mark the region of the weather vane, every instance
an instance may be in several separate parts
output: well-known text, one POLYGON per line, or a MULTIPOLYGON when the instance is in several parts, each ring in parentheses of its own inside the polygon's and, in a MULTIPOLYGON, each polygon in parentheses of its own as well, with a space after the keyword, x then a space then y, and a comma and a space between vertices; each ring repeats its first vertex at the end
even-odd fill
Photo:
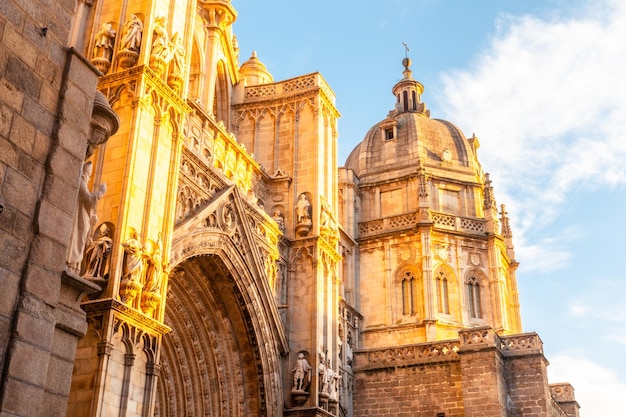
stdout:
POLYGON ((405 42, 402 42, 403 47, 404 45, 405 51, 405 58, 408 58, 409 47, 408 46, 405 42))

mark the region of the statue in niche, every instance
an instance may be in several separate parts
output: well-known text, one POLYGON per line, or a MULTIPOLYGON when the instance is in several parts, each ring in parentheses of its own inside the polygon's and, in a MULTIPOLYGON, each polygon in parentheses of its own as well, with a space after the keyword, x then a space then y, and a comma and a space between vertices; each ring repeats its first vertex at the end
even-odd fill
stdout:
POLYGON ((322 393, 324 392, 324 384, 326 372, 325 357, 324 353, 320 353, 319 356, 320 361, 318 365, 319 385, 319 392, 322 393))
POLYGON ((297 220, 298 224, 305 223, 311 223, 311 205, 309 200, 305 193, 301 193, 299 197, 296 206, 296 210, 297 220))
POLYGON ((74 225, 68 250, 68 254, 66 263, 70 270, 78 274, 80 273, 80 268, 91 227, 98 221, 95 215, 95 207, 97 202, 106 192, 106 184, 100 185, 95 192, 91 192, 88 187, 88 183, 92 174, 93 168, 92 162, 88 161, 83 166, 82 174, 78 194, 78 206, 74 221, 74 225))
POLYGON ((135 52, 139 52, 141 45, 143 30, 143 23, 135 14, 131 14, 130 19, 124 24, 123 31, 123 35, 122 39, 121 50, 127 50, 135 52))
POLYGON ((102 24, 101 29, 96 33, 95 37, 95 41, 93 54, 93 58, 98 59, 103 59, 109 62, 111 61, 115 39, 117 32, 113 28, 111 22, 107 22, 102 24))
POLYGON ((278 225, 280 231, 283 232, 285 231, 285 225, 284 218, 280 210, 276 209, 273 214, 273 219, 278 225))
POLYGON ((321 392, 330 395, 332 392, 332 390, 335 385, 334 380, 335 382, 335 373, 331 366, 331 360, 327 358, 327 363, 324 367, 323 375, 320 370, 320 376, 322 380, 322 385, 321 392))
POLYGON ((172 74, 180 76, 184 73, 185 63, 185 56, 186 52, 181 40, 180 36, 177 31, 172 37, 172 41, 170 45, 171 49, 172 74))
POLYGON ((110 255, 112 246, 112 241, 109 228, 106 223, 102 223, 95 235, 95 239, 85 252, 85 272, 84 277, 90 279, 108 279, 110 255))
POLYGON ((135 228, 130 228, 129 238, 124 242, 122 244, 124 250, 123 271, 122 279, 128 281, 141 282, 141 277, 144 267, 143 248, 140 242, 138 233, 135 228))
POLYGON ((170 45, 169 38, 166 27, 166 17, 160 16, 155 19, 154 23, 153 36, 153 40, 151 54, 152 57, 157 57, 165 61, 169 61, 171 57, 170 56, 170 45))
POLYGON ((348 366, 352 367, 353 359, 352 342, 353 344, 352 338, 352 334, 349 330, 347 337, 346 346, 346 361, 348 366))
POLYGON ((145 278, 145 283, 143 288, 144 292, 159 293, 164 271, 161 250, 162 233, 159 232, 158 237, 156 242, 151 241, 151 247, 146 251, 147 258, 147 262, 145 278))
POLYGON ((305 389, 311 381, 311 367, 305 357, 303 353, 299 353, 296 362, 295 366, 292 372, 294 372, 294 382, 293 391, 304 391, 305 389), (305 386, 305 378, 307 382, 305 386))
POLYGON ((333 372, 333 374, 329 390, 329 397, 332 401, 332 399, 336 400, 338 399, 338 395, 339 381, 342 377, 338 372, 333 372))

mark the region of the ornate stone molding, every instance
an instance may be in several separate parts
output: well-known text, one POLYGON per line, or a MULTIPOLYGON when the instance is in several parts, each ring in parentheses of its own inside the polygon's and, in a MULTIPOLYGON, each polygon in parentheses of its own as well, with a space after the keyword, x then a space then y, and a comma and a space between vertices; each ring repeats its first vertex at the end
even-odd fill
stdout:
POLYGON ((422 363, 426 363, 459 360, 457 352, 461 349, 459 340, 444 341, 404 346, 395 348, 355 352, 355 371, 360 371, 398 366, 415 365, 422 363))
POLYGON ((88 301, 81 304, 81 308, 90 316, 94 315, 103 314, 108 311, 112 311, 117 314, 123 316, 124 320, 130 324, 145 329, 147 329, 154 333, 161 334, 168 334, 172 329, 162 323, 147 316, 141 312, 115 299, 102 299, 100 300, 88 301))

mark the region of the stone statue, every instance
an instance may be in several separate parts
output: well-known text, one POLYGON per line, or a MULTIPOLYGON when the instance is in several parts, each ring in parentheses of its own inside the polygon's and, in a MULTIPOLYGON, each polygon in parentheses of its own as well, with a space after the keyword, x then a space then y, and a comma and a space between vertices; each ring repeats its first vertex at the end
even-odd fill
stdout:
POLYGON ((348 366, 352 367, 353 359, 352 340, 352 336, 351 332, 348 332, 348 334, 346 344, 346 361, 348 366))
POLYGON ((274 210, 273 216, 273 220, 277 222, 280 231, 283 232, 285 231, 285 227, 284 218, 280 210, 274 210))
POLYGON ((143 24, 141 20, 134 14, 132 14, 129 20, 124 24, 122 41, 121 46, 121 50, 129 50, 135 52, 139 52, 141 45, 143 30, 143 24))
POLYGON ((184 74, 185 62, 185 56, 186 52, 181 40, 178 31, 172 36, 172 41, 170 46, 171 50, 172 68, 172 74, 181 76, 184 74))
POLYGON ((343 377, 337 373, 333 371, 333 376, 330 384, 329 393, 329 398, 331 399, 338 400, 338 396, 339 380, 343 377))
POLYGON ((109 259, 112 246, 112 241, 109 229, 106 223, 103 223, 98 230, 97 234, 98 236, 88 248, 85 254, 85 278, 108 278, 109 268, 109 259))
POLYGON ((129 237, 122 245, 124 249, 123 274, 123 280, 141 282, 141 276, 144 266, 143 249, 139 239, 139 234, 132 226, 130 229, 129 237))
POLYGON ((155 19, 154 23, 153 36, 153 41, 152 45, 151 56, 160 58, 165 61, 169 61, 171 59, 169 38, 165 24, 166 24, 166 17, 160 16, 155 19))
POLYGON ((320 361, 318 365, 319 385, 319 391, 320 393, 324 392, 323 390, 326 371, 325 359, 325 355, 323 353, 319 353, 320 361))
POLYGON ((151 292, 155 293, 159 292, 163 274, 163 268, 161 248, 162 233, 159 234, 157 241, 152 243, 152 248, 148 251, 145 283, 143 288, 144 292, 151 292))
POLYGON ((83 165, 82 175, 78 193, 78 206, 74 221, 74 226, 68 250, 68 254, 66 262, 71 271, 76 273, 80 273, 80 267, 83 257, 87 240, 92 224, 96 222, 95 211, 96 202, 106 193, 106 184, 101 184, 95 192, 91 192, 88 187, 88 183, 92 173, 93 167, 90 160, 83 165))
POLYGON ((335 373, 332 368, 330 359, 328 359, 325 368, 324 373, 322 377, 322 387, 321 392, 331 395, 332 391, 333 386, 334 388, 335 373))
POLYGON ((296 210, 297 220, 298 224, 303 223, 311 223, 311 205, 305 193, 301 193, 299 197, 296 206, 296 210))
POLYGON ((293 390, 304 391, 305 386, 304 383, 305 377, 308 377, 307 386, 311 379, 311 367, 305 357, 303 353, 299 353, 296 362, 296 364, 292 372, 294 372, 294 383, 293 390))
POLYGON ((107 22, 108 23, 103 23, 101 28, 95 36, 95 42, 94 47, 93 58, 102 58, 110 62, 112 57, 113 48, 115 40, 116 35, 116 31, 112 28, 112 24, 107 22))

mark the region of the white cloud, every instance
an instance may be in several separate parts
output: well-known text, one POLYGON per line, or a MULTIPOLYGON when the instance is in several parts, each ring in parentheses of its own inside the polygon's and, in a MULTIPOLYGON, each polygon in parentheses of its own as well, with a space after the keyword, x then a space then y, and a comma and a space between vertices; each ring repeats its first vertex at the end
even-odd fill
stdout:
POLYGON ((571 315, 575 317, 579 317, 586 316, 591 310, 589 306, 583 304, 579 304, 578 303, 574 304, 570 304, 569 307, 569 311, 571 315))
MULTIPOLYGON (((454 121, 466 132, 476 132, 482 145, 479 156, 486 171, 492 174, 498 200, 508 202, 515 234, 527 235, 525 231, 552 224, 570 195, 579 188, 592 189, 607 187, 626 186, 626 141, 622 139, 626 128, 626 84, 623 80, 626 68, 626 4, 614 0, 588 1, 585 9, 578 9, 577 14, 564 17, 500 16, 498 31, 486 52, 475 59, 474 65, 468 70, 451 72, 443 76, 446 117, 454 121)), ((566 266, 568 257, 567 246, 546 247, 544 242, 516 241, 520 260, 553 262, 553 266, 566 266)))
POLYGON ((563 352, 552 356, 548 368, 549 383, 568 382, 573 385, 576 399, 580 406, 580 415, 587 417, 596 417, 617 415, 616 405, 621 404, 626 396, 626 383, 620 380, 614 370, 605 368, 587 358, 582 354, 574 352, 563 352), (594 414, 589 413, 590 409, 594 414))

